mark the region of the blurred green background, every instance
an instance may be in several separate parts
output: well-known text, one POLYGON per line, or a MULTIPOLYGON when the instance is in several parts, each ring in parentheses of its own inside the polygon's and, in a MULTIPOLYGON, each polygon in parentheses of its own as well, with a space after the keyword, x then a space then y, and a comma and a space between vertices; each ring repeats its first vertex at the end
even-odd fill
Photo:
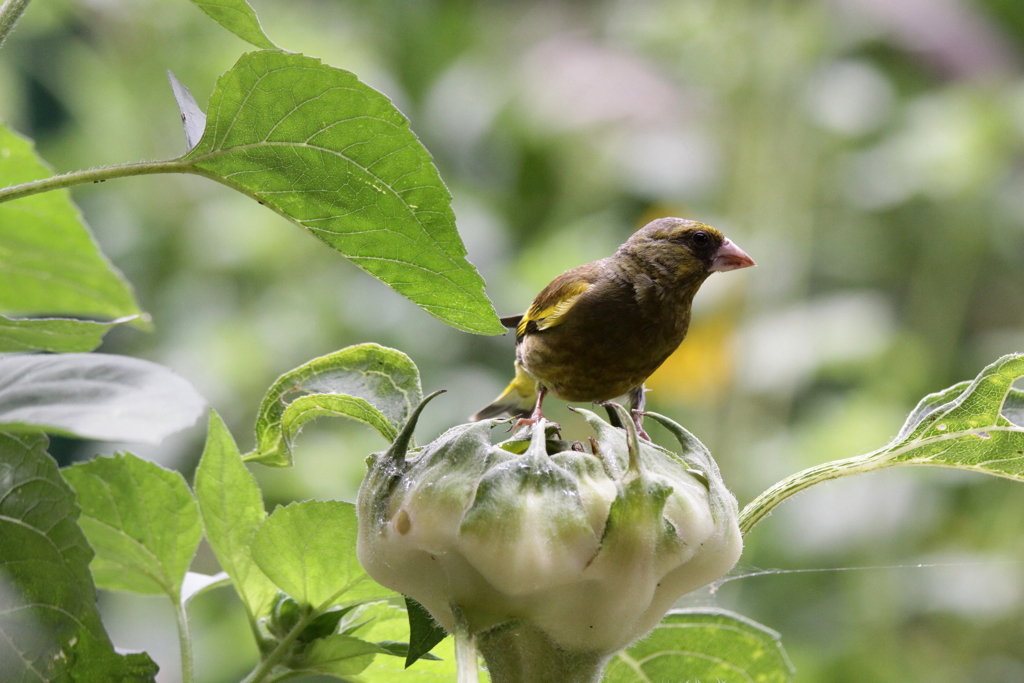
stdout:
MULTIPOLYGON (((807 466, 872 450, 889 440, 920 396, 968 378, 1001 354, 1024 351, 1024 9, 1019 0, 640 0, 499 2, 484 0, 252 0, 268 34, 278 45, 353 71, 407 113, 452 190, 460 232, 500 314, 520 313, 548 280, 569 267, 607 255, 645 221, 664 214, 694 218, 718 227, 756 259, 758 268, 712 277, 700 292, 689 339, 650 382, 649 406, 682 422, 708 444, 742 505, 776 480, 807 466)), ((781 632, 801 683, 1024 682, 1024 485, 977 474, 916 468, 865 475, 816 488, 786 503, 751 533, 737 576, 767 568, 824 570, 739 578, 689 600, 737 610, 781 632)), ((402 349, 421 367, 425 390, 450 390, 426 411, 417 436, 425 442, 489 402, 512 376, 513 339, 475 337, 445 327, 283 219, 223 187, 196 177, 150 176, 73 190, 103 249, 128 276, 157 327, 153 334, 117 328, 100 350, 164 362, 191 380, 229 423, 244 449, 252 446, 252 424, 261 395, 279 373, 352 343, 372 341, 402 349)), ((164 71, 171 68, 204 107, 216 77, 249 48, 184 0, 35 0, 0 54, 0 117, 37 140, 40 152, 58 171, 179 155, 185 143, 164 71)), ((256 469, 269 506, 310 497, 352 500, 368 453, 385 445, 376 432, 351 424, 324 421, 303 432, 293 470, 256 469)), ((256 659, 240 606, 224 591, 197 598, 191 608, 199 681, 237 681, 256 659)), ((166 683, 178 679, 173 617, 161 601, 104 593, 101 606, 116 645, 150 650, 166 683)), ((191 473, 201 452, 201 425, 154 448, 133 451, 191 473)), ((65 462, 128 446, 58 440, 53 447, 65 462)), ((573 439, 585 434, 582 421, 551 400, 550 413, 573 439)), ((195 569, 217 571, 211 553, 201 549, 195 569)))

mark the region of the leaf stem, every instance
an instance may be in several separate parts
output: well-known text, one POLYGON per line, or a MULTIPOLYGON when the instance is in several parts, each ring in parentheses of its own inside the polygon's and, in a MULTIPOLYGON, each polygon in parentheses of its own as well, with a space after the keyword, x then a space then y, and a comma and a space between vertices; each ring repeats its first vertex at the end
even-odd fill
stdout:
POLYGON ((1022 432, 1024 429, 1017 425, 981 424, 966 430, 950 432, 909 441, 897 446, 892 444, 867 454, 829 462, 806 469, 778 482, 745 506, 740 514, 739 525, 741 533, 745 534, 783 500, 818 483, 845 476, 869 472, 895 466, 928 465, 971 469, 1024 481, 1021 475, 984 469, 979 466, 970 466, 960 463, 937 461, 932 458, 913 458, 905 455, 921 448, 944 442, 950 442, 970 436, 988 435, 993 432, 1022 432))
POLYGON ((825 463, 809 468, 783 479, 762 493, 743 508, 739 520, 740 531, 744 535, 782 501, 816 484, 849 475, 869 472, 889 466, 909 463, 897 463, 888 458, 880 458, 878 452, 825 463))
POLYGON ((172 597, 173 602, 176 604, 176 616, 178 631, 180 650, 182 677, 182 683, 193 683, 194 679, 194 660, 191 640, 188 625, 188 619, 185 605, 180 598, 176 599, 172 597))
MULTIPOLYGON (((93 169, 76 171, 7 187, 0 190, 0 203, 44 192, 92 182, 102 182, 109 179, 141 175, 165 173, 195 173, 191 163, 180 160, 168 160, 166 161, 145 162, 101 167, 93 169)), ((15 0, 8 0, 8 5, 15 0)))
MULTIPOLYGON (((517 620, 496 626, 477 634, 476 643, 485 661, 491 683, 599 683, 610 655, 605 653, 590 651, 568 650, 555 643, 548 634, 534 624, 524 620, 517 620)), ((458 648, 458 637, 456 633, 456 648, 458 648)))
POLYGON ((241 683, 258 683, 265 680, 272 670, 276 666, 284 659, 294 642, 302 632, 320 612, 311 609, 302 617, 298 621, 283 639, 279 641, 277 645, 253 670, 241 683))
POLYGON ((0 8, 0 46, 2 46, 6 38, 25 10, 30 0, 6 0, 0 8))

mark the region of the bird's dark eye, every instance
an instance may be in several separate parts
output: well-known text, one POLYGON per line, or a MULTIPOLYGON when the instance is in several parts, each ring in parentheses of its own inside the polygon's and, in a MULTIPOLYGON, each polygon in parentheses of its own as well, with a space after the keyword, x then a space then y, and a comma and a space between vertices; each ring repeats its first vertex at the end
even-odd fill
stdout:
POLYGON ((705 248, 711 243, 711 236, 706 232, 702 231, 698 231, 692 234, 691 240, 694 245, 699 248, 705 248))

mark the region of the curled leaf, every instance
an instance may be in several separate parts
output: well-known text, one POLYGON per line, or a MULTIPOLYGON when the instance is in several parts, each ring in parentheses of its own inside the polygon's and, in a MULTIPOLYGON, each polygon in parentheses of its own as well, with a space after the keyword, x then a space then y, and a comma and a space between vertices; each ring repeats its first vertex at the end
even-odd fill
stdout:
POLYGON ((246 459, 274 466, 290 466, 292 445, 301 428, 309 421, 321 416, 341 416, 360 421, 373 427, 389 441, 393 440, 421 398, 419 372, 414 363, 404 353, 375 344, 360 344, 313 360, 283 375, 271 386, 262 402, 256 425, 257 448, 246 459))

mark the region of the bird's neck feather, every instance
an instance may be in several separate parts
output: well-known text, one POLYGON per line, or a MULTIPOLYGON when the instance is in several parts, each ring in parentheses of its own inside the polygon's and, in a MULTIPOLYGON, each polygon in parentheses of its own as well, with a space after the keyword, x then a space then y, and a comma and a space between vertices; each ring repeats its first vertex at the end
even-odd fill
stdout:
POLYGON ((700 287, 710 274, 702 264, 696 261, 692 255, 679 253, 675 251, 657 250, 621 249, 619 255, 621 259, 620 271, 627 279, 636 280, 635 274, 646 276, 642 280, 649 281, 649 285, 640 285, 654 288, 658 297, 668 300, 677 305, 689 304, 700 287))

